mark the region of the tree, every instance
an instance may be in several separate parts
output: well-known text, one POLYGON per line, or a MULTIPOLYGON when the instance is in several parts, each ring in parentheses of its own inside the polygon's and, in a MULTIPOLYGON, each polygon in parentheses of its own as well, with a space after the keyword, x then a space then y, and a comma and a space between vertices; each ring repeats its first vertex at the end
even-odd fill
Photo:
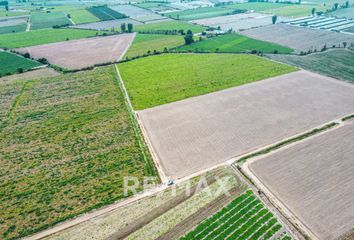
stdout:
POLYGON ((24 54, 25 59, 26 58, 30 58, 30 54, 28 52, 24 54))
POLYGON ((188 30, 187 33, 184 38, 186 46, 187 45, 188 45, 194 42, 193 35, 193 34, 191 30, 188 30))
POLYGON ((277 20, 277 16, 275 15, 273 16, 272 17, 272 23, 275 24, 277 20))
POLYGON ((347 44, 347 42, 343 42, 343 47, 346 48, 347 44))
POLYGON ((311 12, 313 16, 314 14, 315 16, 315 13, 316 9, 314 8, 313 7, 311 12))
POLYGON ((336 3, 334 5, 334 9, 337 10, 339 5, 340 4, 336 3))
POLYGON ((133 24, 132 23, 128 23, 128 32, 131 33, 133 29, 133 24))
POLYGON ((124 23, 122 23, 120 27, 121 28, 121 32, 125 32, 126 30, 126 24, 124 23))
POLYGON ((345 8, 349 8, 349 1, 346 1, 345 6, 345 8))

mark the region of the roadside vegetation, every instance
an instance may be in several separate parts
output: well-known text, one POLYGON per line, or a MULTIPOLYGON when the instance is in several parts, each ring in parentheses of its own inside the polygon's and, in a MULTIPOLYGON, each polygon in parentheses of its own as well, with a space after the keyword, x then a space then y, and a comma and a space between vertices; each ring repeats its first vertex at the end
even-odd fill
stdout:
POLYGON ((290 53, 294 50, 280 45, 262 41, 250 38, 237 34, 226 34, 215 37, 212 37, 192 44, 183 46, 177 49, 182 51, 203 52, 223 52, 234 53, 238 52, 245 53, 290 53))
POLYGON ((12 239, 27 235, 79 214, 123 198, 123 176, 135 176, 141 180, 143 176, 156 176, 155 170, 150 156, 145 146, 141 141, 140 133, 129 112, 117 81, 114 66, 38 80, 0 82, 0 146, 2 150, 0 156, 0 178, 2 193, 0 197, 1 204, 0 209, 0 239, 12 239))
POLYGON ((124 63, 118 65, 135 110, 139 110, 184 99, 189 97, 196 96, 236 86, 291 72, 297 70, 295 67, 276 63, 256 56, 250 55, 210 54, 165 54, 144 58, 124 63))

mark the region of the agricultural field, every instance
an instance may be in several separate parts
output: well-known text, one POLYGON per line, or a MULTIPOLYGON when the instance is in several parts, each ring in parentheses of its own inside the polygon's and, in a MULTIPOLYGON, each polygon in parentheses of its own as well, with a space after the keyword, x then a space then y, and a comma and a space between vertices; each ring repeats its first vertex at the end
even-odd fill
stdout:
POLYGON ((243 53, 255 51, 257 52, 261 51, 265 53, 291 53, 293 50, 287 47, 284 47, 279 45, 261 41, 250 38, 237 34, 225 34, 227 35, 222 35, 193 43, 189 45, 185 45, 177 49, 183 51, 213 52, 239 52, 243 53))
POLYGON ((3 11, 1 8, 0 13, 0 17, 8 17, 23 16, 28 16, 29 14, 29 12, 23 11, 19 12, 21 11, 5 11, 5 8, 3 11))
POLYGON ((325 11, 328 7, 322 5, 318 5, 302 4, 301 5, 297 4, 293 4, 285 7, 272 9, 263 11, 265 13, 281 16, 288 17, 301 17, 310 15, 313 8, 315 8, 317 12, 320 11, 325 11))
POLYGON ((349 19, 354 19, 354 7, 350 7, 352 8, 345 8, 339 9, 335 11, 330 13, 330 15, 341 18, 342 17, 351 18, 349 19))
POLYGON ((103 21, 119 19, 122 19, 128 17, 125 15, 120 13, 113 10, 112 9, 105 6, 94 6, 87 9, 92 14, 98 18, 103 21))
POLYGON ((71 26, 71 28, 83 29, 94 30, 110 30, 114 29, 116 31, 121 31, 120 27, 122 23, 129 24, 129 23, 133 24, 133 29, 135 29, 137 25, 140 25, 144 23, 142 23, 129 18, 123 18, 125 19, 121 19, 106 21, 104 21, 92 23, 83 24, 75 25, 71 26))
POLYGON ((283 74, 296 70, 296 68, 266 60, 257 56, 247 55, 211 54, 162 54, 164 55, 154 56, 120 64, 118 66, 130 96, 134 109, 139 110, 180 100, 248 83, 283 74), (183 75, 179 70, 183 68, 183 75))
POLYGON ((0 76, 8 75, 19 72, 20 71, 26 71, 33 68, 41 66, 42 64, 38 62, 28 59, 25 58, 21 56, 18 56, 14 54, 7 52, 0 52, 0 76))
POLYGON ((21 80, 21 81, 28 80, 43 78, 57 76, 61 74, 51 68, 47 67, 42 67, 40 68, 22 73, 12 75, 1 77, 0 78, 0 84, 2 81, 2 83, 10 81, 14 81, 21 80))
POLYGON ((206 8, 201 8, 191 9, 183 11, 172 12, 166 13, 164 15, 171 18, 179 20, 187 20, 187 21, 205 18, 209 18, 219 16, 230 14, 233 12, 233 9, 229 9, 220 7, 204 7, 206 8))
POLYGON ((76 10, 72 10, 67 12, 67 14, 70 14, 72 21, 76 24, 81 24, 85 23, 98 22, 99 20, 99 18, 98 18, 85 9, 80 9, 76 10))
POLYGON ((237 3, 230 5, 223 6, 226 8, 235 9, 245 9, 250 11, 261 12, 269 10, 276 9, 280 8, 281 9, 288 6, 292 6, 293 4, 280 3, 262 2, 248 2, 244 3, 237 3))
POLYGON ((205 28, 199 25, 194 24, 182 21, 164 21, 166 22, 154 23, 147 24, 136 26, 134 29, 135 31, 140 32, 152 32, 152 33, 156 32, 171 31, 175 31, 182 30, 186 33, 189 29, 190 30, 194 33, 199 33, 205 30, 205 28))
POLYGON ((18 25, 10 26, 0 27, 0 34, 13 33, 20 32, 24 32, 26 30, 27 26, 27 24, 22 24, 18 25))
POLYGON ((181 46, 185 43, 184 42, 183 36, 175 35, 168 35, 146 34, 137 34, 131 46, 128 50, 124 57, 127 58, 131 58, 139 56, 142 56, 150 51, 152 54, 155 50, 159 52, 163 52, 165 48, 169 49, 181 46))
POLYGON ((343 42, 347 42, 349 46, 354 40, 352 35, 340 33, 329 31, 292 26, 288 24, 274 24, 276 25, 271 25, 247 30, 243 31, 242 34, 252 38, 275 43, 292 48, 298 52, 303 51, 307 52, 309 50, 315 51, 315 50, 319 51, 326 45, 327 48, 332 48, 333 44, 337 47, 342 45, 343 42))
POLYGON ((123 95, 118 84, 114 66, 110 66, 89 71, 30 81, 14 81, 1 83, 0 92, 0 118, 1 174, 2 190, 0 212, 0 235, 2 239, 13 239, 32 233, 79 214, 113 202, 123 198, 123 177, 127 173, 140 179, 144 176, 152 176, 156 175, 150 156, 141 139, 139 130, 129 113, 123 95))
MULTIPOLYGON (((153 149, 164 172, 170 179, 178 179, 223 163, 235 157, 288 138, 309 130, 333 120, 352 113, 354 104, 354 85, 306 71, 298 71, 237 87, 236 87, 140 111, 138 113, 153 149)), ((152 94, 156 96, 163 96, 170 88, 166 88, 144 85, 145 89, 132 88, 138 93, 133 92, 129 78, 124 78, 124 71, 121 72, 134 105, 137 96, 148 101, 152 94), (147 87, 155 89, 154 93, 145 94, 147 87)), ((265 72, 256 63, 257 69, 243 65, 238 67, 232 65, 229 54, 228 61, 233 69, 233 75, 238 77, 243 75, 242 70, 259 77, 265 72)), ((223 68, 218 74, 221 79, 227 79, 220 74, 225 72, 226 64, 222 64, 223 68)), ((184 91, 188 91, 191 87, 180 81, 184 91)), ((196 69, 189 61, 188 69, 196 69)), ((183 73, 190 79, 195 75, 183 73)), ((150 64, 146 71, 152 73, 150 64)), ((142 84, 141 81, 135 81, 134 85, 142 84)), ((218 62, 214 58, 214 70, 218 62)), ((175 81, 173 90, 178 89, 175 81)), ((164 85, 160 79, 160 87, 164 85)), ((195 82, 193 89, 197 89, 195 82)), ((205 68, 210 67, 204 63, 205 68)), ((167 79, 165 74, 162 79, 167 79)), ((164 61, 167 67, 168 62, 164 61)), ((217 85, 214 80, 213 85, 217 85)))
POLYGON ((248 190, 243 194, 235 199, 228 205, 211 217, 205 220, 192 231, 180 239, 185 240, 218 239, 234 239, 243 240, 250 239, 254 240, 261 239, 265 240, 270 239, 279 232, 280 233, 283 226, 279 223, 277 219, 252 192, 252 190, 248 190))
MULTIPOLYGON (((194 23, 202 25, 207 26, 218 28, 219 27, 225 31, 229 30, 240 31, 247 29, 263 26, 270 25, 272 24, 272 15, 268 15, 257 13, 246 13, 244 14, 240 14, 223 16, 212 18, 202 19, 193 21, 194 23)), ((288 18, 278 17, 277 22, 286 20, 288 18)))
POLYGON ((0 18, 0 27, 6 27, 19 25, 26 24, 27 18, 28 17, 13 17, 9 18, 0 18))
POLYGON ((39 30, 20 33, 8 34, 4 34, 0 35, 0 47, 5 48, 18 48, 44 44, 59 42, 70 40, 92 37, 105 34, 109 34, 110 33, 103 32, 86 30, 76 29, 43 29, 39 30))
POLYGON ((39 13, 32 13, 30 18, 31 30, 35 30, 47 28, 51 28, 54 26, 71 25, 71 22, 63 12, 41 12, 39 13))
POLYGON ((315 72, 335 78, 336 78, 354 83, 354 61, 353 63, 354 56, 354 52, 352 51, 340 49, 336 49, 323 52, 317 53, 304 56, 288 55, 276 55, 272 54, 267 56, 274 60, 288 64, 300 67, 307 70, 315 72))
POLYGON ((169 188, 158 194, 136 201, 102 216, 97 217, 92 221, 85 222, 54 235, 44 239, 46 240, 61 240, 65 239, 78 240, 86 239, 93 235, 96 240, 113 239, 120 239, 127 235, 126 239, 139 239, 143 240, 168 239, 179 239, 194 226, 197 225, 206 218, 216 212, 246 191, 246 186, 236 177, 231 169, 226 167, 217 169, 200 176, 194 177, 190 183, 192 191, 204 176, 210 187, 210 196, 205 188, 188 196, 186 189, 189 183, 188 181, 176 184, 175 190, 177 194, 173 194, 174 188, 169 188), (230 193, 229 197, 221 193, 217 193, 219 185, 215 180, 215 177, 220 178, 222 182, 230 193))
POLYGON ((153 12, 133 5, 117 5, 115 6, 111 6, 110 8, 127 16, 134 19, 134 18, 142 16, 153 15, 155 14, 153 12))
POLYGON ((61 42, 16 49, 16 51, 23 53, 29 53, 33 58, 37 59, 44 58, 48 60, 50 64, 56 65, 66 69, 80 69, 104 63, 114 62, 120 59, 125 53, 134 39, 135 34, 121 34, 109 36, 84 39, 61 42))
POLYGON ((354 151, 354 121, 348 121, 338 127, 298 143, 287 148, 265 156, 247 163, 247 172, 251 172, 252 177, 264 190, 264 185, 282 203, 282 207, 286 207, 297 218, 319 239, 344 239, 345 234, 350 234, 353 230, 354 220, 352 214, 354 211, 354 194, 352 187, 354 183, 353 173, 354 169, 353 161, 354 151))

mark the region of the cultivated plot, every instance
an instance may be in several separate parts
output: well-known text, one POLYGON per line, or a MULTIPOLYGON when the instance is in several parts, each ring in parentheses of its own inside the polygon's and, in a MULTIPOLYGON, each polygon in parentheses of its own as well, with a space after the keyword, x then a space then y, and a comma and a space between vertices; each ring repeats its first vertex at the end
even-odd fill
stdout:
POLYGON ((129 18, 123 18, 125 19, 121 19, 106 21, 92 23, 82 24, 71 26, 71 28, 85 29, 94 30, 111 30, 112 28, 116 30, 120 31, 120 27, 122 23, 128 24, 130 23, 134 25, 134 26, 144 24, 142 23, 137 21, 129 18))
POLYGON ((291 26, 287 24, 274 24, 276 25, 271 25, 247 30, 243 31, 242 34, 254 38, 265 41, 273 42, 282 45, 290 47, 299 51, 320 50, 326 45, 327 48, 331 48, 334 44, 337 47, 344 42, 350 43, 354 41, 354 36, 352 35, 323 30, 313 29, 306 28, 302 27, 291 26))
MULTIPOLYGON (((228 30, 233 29, 231 30, 239 31, 251 28, 262 26, 271 25, 272 23, 272 15, 269 15, 257 13, 247 13, 243 14, 239 14, 223 16, 198 20, 192 22, 202 25, 214 27, 218 27, 220 26, 222 30, 228 30)), ((279 16, 277 21, 282 21, 288 19, 279 16)))
POLYGON ((334 129, 299 143, 295 145, 249 163, 249 168, 261 183, 277 198, 319 239, 329 240, 330 239, 338 239, 351 232, 354 225, 354 220, 353 216, 354 208, 354 191, 353 187, 354 183, 354 178, 353 174, 354 170, 353 160, 354 152, 354 121, 349 121, 339 128, 334 129))
POLYGON ((15 17, 5 18, 0 18, 0 27, 4 27, 13 26, 17 25, 26 24, 27 18, 28 17, 24 17, 23 16, 19 17, 15 17))
POLYGON ((69 41, 44 45, 15 49, 18 51, 24 53, 28 52, 34 59, 46 58, 51 63, 67 69, 80 69, 102 63, 113 62, 117 60, 124 55, 134 38, 135 34, 121 34, 117 35, 69 41))
POLYGON ((276 54, 271 54, 267 56, 274 60, 288 64, 297 66, 310 71, 316 72, 335 78, 348 81, 354 83, 354 52, 349 50, 339 49, 328 50, 328 51, 311 54, 303 56, 294 55, 276 54))
POLYGON ((235 157, 303 132, 349 113, 353 112, 354 100, 354 85, 305 71, 299 71, 292 73, 245 85, 193 98, 140 111, 139 115, 148 137, 166 175, 171 178, 180 178, 222 163, 235 157))
POLYGON ((0 52, 0 76, 9 75, 17 72, 20 73, 27 70, 37 67, 41 66, 42 64, 38 62, 17 55, 7 52, 0 52))
POLYGON ((43 29, 44 28, 51 28, 54 26, 71 25, 71 22, 63 12, 48 12, 50 13, 45 12, 43 12, 38 13, 33 13, 30 18, 31 30, 43 29))
POLYGON ((144 16, 150 15, 154 15, 154 13, 153 12, 143 8, 137 7, 133 5, 118 5, 116 6, 111 6, 110 8, 127 16, 132 18, 144 16))

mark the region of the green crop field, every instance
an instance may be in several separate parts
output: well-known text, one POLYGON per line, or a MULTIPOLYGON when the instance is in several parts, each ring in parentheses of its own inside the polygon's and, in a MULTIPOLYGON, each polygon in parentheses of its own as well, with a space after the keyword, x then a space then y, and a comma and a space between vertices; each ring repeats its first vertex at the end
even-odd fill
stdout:
POLYGON ((165 16, 175 19, 182 20, 194 20, 198 19, 214 17, 229 14, 233 12, 233 9, 231 9, 220 7, 206 7, 204 8, 199 8, 188 10, 180 11, 176 12, 166 13, 165 16))
POLYGON ((165 21, 167 22, 154 23, 150 24, 138 25, 134 27, 134 31, 148 32, 169 31, 174 31, 182 30, 186 33, 189 29, 190 30, 194 33, 198 33, 203 31, 206 29, 205 28, 199 25, 194 24, 182 21, 165 21))
POLYGON ((79 10, 74 10, 68 11, 68 14, 70 14, 71 18, 75 24, 79 24, 95 22, 99 21, 100 19, 95 16, 85 9, 81 9, 79 10))
POLYGON ((295 4, 291 4, 291 5, 280 8, 271 9, 263 11, 265 13, 288 17, 301 17, 306 16, 311 14, 311 10, 315 7, 316 11, 325 11, 328 7, 321 5, 306 5, 302 4, 302 5, 295 4))
POLYGON ((247 2, 245 3, 238 3, 230 5, 226 5, 225 8, 238 9, 254 10, 253 11, 259 12, 272 9, 282 8, 293 4, 276 3, 266 2, 247 2))
POLYGON ((105 6, 96 6, 88 8, 88 11, 98 18, 103 21, 110 20, 126 18, 126 17, 128 17, 123 14, 117 12, 112 9, 105 6))
POLYGON ((241 52, 262 51, 266 53, 274 53, 275 50, 279 53, 291 53, 293 50, 287 47, 285 47, 275 44, 261 41, 246 37, 241 35, 235 34, 227 34, 225 35, 221 35, 217 37, 213 37, 206 40, 199 41, 195 43, 189 45, 185 45, 177 49, 183 51, 190 51, 213 52, 241 52))
POLYGON ((29 15, 29 12, 19 12, 9 11, 5 11, 5 9, 1 9, 0 12, 0 17, 7 17, 20 16, 29 15))
POLYGON ((259 199, 254 196, 251 190, 248 191, 236 199, 211 217, 205 220, 201 223, 193 230, 180 239, 182 240, 215 239, 225 239, 234 240, 232 239, 243 240, 250 239, 255 240, 260 239, 267 240, 272 238, 282 227, 275 216, 265 207, 259 199))
POLYGON ((31 30, 36 30, 46 28, 52 28, 53 26, 70 25, 71 23, 67 17, 63 12, 48 12, 50 13, 44 12, 40 12, 42 13, 32 13, 30 18, 31 30))
POLYGON ((354 51, 337 49, 324 52, 312 54, 304 56, 290 55, 269 55, 272 59, 277 61, 282 62, 293 65, 315 72, 343 80, 349 81, 354 83, 354 51))
POLYGON ((123 176, 134 176, 142 180, 142 176, 151 176, 156 174, 149 154, 143 142, 137 125, 130 113, 124 100, 124 96, 119 87, 115 70, 113 66, 37 80, 4 82, 0 83, 0 164, 1 200, 0 211, 0 239, 14 239, 48 227, 58 222, 123 198, 123 176))
POLYGON ((354 7, 350 7, 352 8, 343 8, 330 13, 328 14, 331 15, 338 17, 345 17, 349 18, 354 19, 354 7))
POLYGON ((184 40, 182 36, 176 35, 167 35, 147 34, 137 34, 137 35, 134 40, 131 47, 130 47, 125 56, 130 58, 147 54, 148 51, 153 52, 155 50, 160 52, 164 51, 165 48, 169 49, 174 48, 180 46, 184 44, 184 40))
POLYGON ((19 69, 22 69, 24 71, 36 67, 43 65, 39 63, 38 62, 27 59, 21 56, 18 56, 14 54, 7 52, 0 52, 0 76, 8 75, 14 73, 18 72, 19 69))
POLYGON ((192 97, 244 84, 295 71, 297 68, 267 60, 263 58, 252 55, 234 54, 236 55, 226 54, 165 54, 144 58, 124 63, 118 65, 123 79, 130 96, 134 109, 139 110, 192 97))
POLYGON ((25 24, 22 24, 13 26, 0 27, 0 34, 13 33, 20 32, 24 32, 26 29, 27 25, 25 24))
POLYGON ((5 48, 17 48, 38 45, 63 41, 91 37, 104 34, 103 32, 90 30, 72 29, 41 29, 43 30, 38 30, 27 32, 18 33, 10 34, 4 34, 0 35, 0 47, 5 48))

